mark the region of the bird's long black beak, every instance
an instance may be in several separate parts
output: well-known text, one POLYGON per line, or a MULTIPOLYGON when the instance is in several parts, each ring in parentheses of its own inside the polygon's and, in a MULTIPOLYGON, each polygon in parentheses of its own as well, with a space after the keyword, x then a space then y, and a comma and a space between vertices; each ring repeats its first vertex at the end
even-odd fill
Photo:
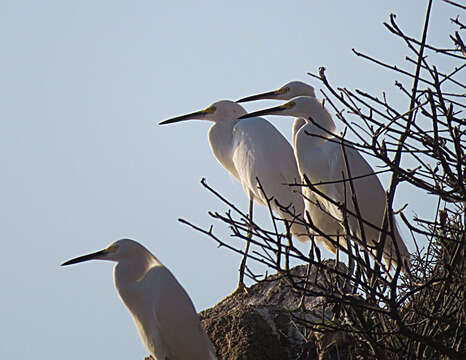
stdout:
POLYGON ((265 99, 274 99, 280 94, 278 90, 274 90, 274 91, 267 92, 242 98, 236 101, 237 103, 253 101, 265 99))
POLYGON ((206 115, 206 110, 201 110, 203 111, 198 111, 184 115, 183 115, 166 120, 159 123, 159 125, 162 125, 174 123, 188 120, 201 119, 206 115))
POLYGON ((274 107, 249 113, 241 116, 240 115, 239 119, 244 119, 248 118, 261 116, 266 115, 274 115, 279 112, 283 111, 286 108, 282 105, 280 106, 274 107))
POLYGON ((105 256, 108 252, 106 249, 93 253, 81 256, 67 261, 61 264, 61 266, 64 266, 82 262, 91 260, 100 259, 105 256))

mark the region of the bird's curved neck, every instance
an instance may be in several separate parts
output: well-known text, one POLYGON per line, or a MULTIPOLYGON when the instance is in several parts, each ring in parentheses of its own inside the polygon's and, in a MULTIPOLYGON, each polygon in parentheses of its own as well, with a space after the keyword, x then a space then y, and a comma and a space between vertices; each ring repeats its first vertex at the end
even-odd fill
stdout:
POLYGON ((238 121, 224 121, 215 123, 210 127, 208 135, 209 143, 211 148, 214 155, 221 164, 226 169, 234 176, 238 179, 238 175, 236 169, 232 160, 233 152, 233 135, 234 127, 238 121))
POLYGON ((334 122, 327 110, 323 106, 320 102, 316 100, 315 103, 305 117, 306 123, 305 131, 309 133, 317 135, 316 140, 317 142, 317 137, 329 138, 333 137, 332 133, 336 135, 336 127, 334 122))
POLYGON ((114 270, 114 276, 115 284, 119 291, 125 288, 130 285, 138 282, 143 279, 148 270, 154 266, 160 264, 154 257, 150 256, 142 256, 138 259, 131 259, 131 261, 122 260, 115 265, 114 270))
POLYGON ((298 133, 302 126, 306 125, 306 123, 307 123, 305 119, 301 117, 296 117, 293 123, 292 130, 292 144, 293 148, 296 148, 296 137, 298 133))

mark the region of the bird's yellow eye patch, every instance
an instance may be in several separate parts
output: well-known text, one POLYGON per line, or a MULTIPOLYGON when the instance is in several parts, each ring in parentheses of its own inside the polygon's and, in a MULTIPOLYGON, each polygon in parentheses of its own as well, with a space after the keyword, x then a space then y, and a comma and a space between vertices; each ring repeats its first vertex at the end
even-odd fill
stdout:
POLYGON ((291 101, 286 103, 282 105, 281 104, 281 108, 285 109, 289 109, 295 106, 295 102, 293 101, 291 101))
POLYGON ((278 90, 276 91, 280 94, 284 94, 289 91, 289 87, 284 87, 286 88, 281 88, 278 90))
POLYGON ((211 106, 207 108, 203 111, 210 114, 216 111, 216 107, 215 106, 211 106))
POLYGON ((116 252, 119 247, 118 245, 114 244, 110 246, 105 249, 105 251, 109 253, 113 253, 116 252))

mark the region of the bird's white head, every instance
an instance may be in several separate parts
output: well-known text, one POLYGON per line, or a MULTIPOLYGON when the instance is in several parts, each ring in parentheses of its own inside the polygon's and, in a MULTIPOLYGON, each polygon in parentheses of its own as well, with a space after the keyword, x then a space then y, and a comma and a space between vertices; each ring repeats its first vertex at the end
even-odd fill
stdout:
POLYGON ((246 114, 239 118, 242 119, 266 115, 281 115, 308 118, 313 114, 314 114, 318 111, 322 111, 323 108, 321 103, 315 97, 303 96, 299 96, 279 106, 266 109, 246 114))
POLYGON ((133 240, 129 239, 120 239, 110 245, 104 249, 97 252, 86 255, 81 256, 70 260, 63 263, 62 266, 64 266, 86 261, 93 260, 106 260, 110 261, 119 262, 129 259, 140 257, 141 255, 145 256, 151 253, 147 249, 137 242, 133 240))
POLYGON ((265 99, 280 100, 289 100, 299 96, 304 96, 315 97, 315 91, 313 87, 303 82, 299 81, 290 81, 284 85, 280 88, 276 90, 255 95, 243 98, 237 101, 238 103, 265 99))
POLYGON ((242 115, 246 114, 246 110, 240 105, 235 102, 228 100, 220 100, 210 105, 206 108, 202 110, 191 113, 166 120, 159 123, 159 125, 169 124, 189 120, 206 120, 211 121, 217 123, 224 121, 235 121, 242 115))

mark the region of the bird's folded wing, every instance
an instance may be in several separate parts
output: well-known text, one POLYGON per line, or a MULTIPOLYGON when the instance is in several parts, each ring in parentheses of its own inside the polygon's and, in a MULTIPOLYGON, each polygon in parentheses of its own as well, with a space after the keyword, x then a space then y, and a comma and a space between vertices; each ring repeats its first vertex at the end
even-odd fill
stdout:
POLYGON ((266 200, 264 196, 264 191, 268 198, 272 196, 285 206, 289 205, 293 199, 299 199, 299 195, 294 193, 287 184, 294 183, 299 180, 299 175, 293 151, 289 143, 274 126, 264 119, 258 118, 253 118, 240 121, 234 128, 234 145, 233 161, 238 172, 243 187, 246 192, 253 195, 259 203, 266 204, 266 200), (259 189, 257 180, 258 178, 263 188, 263 192, 259 189))
POLYGON ((164 268, 165 272, 158 275, 159 281, 163 281, 164 286, 161 287, 160 294, 157 294, 159 300, 157 305, 154 309, 154 314, 158 320, 161 331, 161 338, 168 349, 167 353, 172 355, 173 359, 195 360, 212 359, 210 354, 212 350, 212 345, 201 325, 199 317, 189 296, 168 269, 164 268))

